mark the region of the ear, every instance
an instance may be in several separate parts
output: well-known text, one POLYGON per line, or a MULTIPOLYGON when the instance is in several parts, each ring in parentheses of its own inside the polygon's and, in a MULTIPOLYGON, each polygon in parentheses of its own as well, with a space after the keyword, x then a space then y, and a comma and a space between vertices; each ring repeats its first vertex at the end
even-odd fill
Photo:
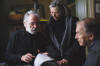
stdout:
POLYGON ((92 34, 90 34, 89 37, 90 40, 94 40, 94 35, 92 34))

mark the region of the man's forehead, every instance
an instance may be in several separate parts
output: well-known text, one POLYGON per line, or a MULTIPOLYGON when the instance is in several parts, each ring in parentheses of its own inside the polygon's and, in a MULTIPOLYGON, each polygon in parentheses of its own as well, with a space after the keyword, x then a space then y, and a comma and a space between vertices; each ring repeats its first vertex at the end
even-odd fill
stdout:
POLYGON ((84 22, 79 22, 77 25, 77 29, 83 30, 84 28, 84 22))
POLYGON ((83 27, 85 25, 84 21, 81 21, 77 23, 77 28, 78 26, 83 27))
POLYGON ((28 20, 32 20, 30 21, 35 20, 39 20, 38 16, 34 15, 30 15, 28 18, 28 20))
POLYGON ((50 8, 51 12, 53 10, 58 11, 60 10, 56 7, 54 7, 50 8))
POLYGON ((29 17, 34 18, 38 18, 38 16, 32 14, 30 15, 29 16, 29 17))

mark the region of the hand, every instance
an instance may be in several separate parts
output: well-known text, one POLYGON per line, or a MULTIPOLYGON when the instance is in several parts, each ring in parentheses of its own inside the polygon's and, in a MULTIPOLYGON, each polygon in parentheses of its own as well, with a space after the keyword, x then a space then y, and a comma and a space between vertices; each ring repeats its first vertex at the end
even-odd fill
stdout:
POLYGON ((68 60, 64 59, 60 60, 56 62, 60 65, 69 63, 68 62, 68 60))
POLYGON ((28 63, 31 61, 32 61, 33 57, 34 58, 36 57, 31 55, 33 54, 30 53, 28 53, 26 54, 21 57, 21 61, 28 63))
POLYGON ((45 53, 41 53, 47 55, 49 54, 47 52, 43 52, 45 53))
POLYGON ((48 55, 48 52, 40 52, 39 48, 38 51, 37 49, 38 53, 42 53, 43 54, 48 55))

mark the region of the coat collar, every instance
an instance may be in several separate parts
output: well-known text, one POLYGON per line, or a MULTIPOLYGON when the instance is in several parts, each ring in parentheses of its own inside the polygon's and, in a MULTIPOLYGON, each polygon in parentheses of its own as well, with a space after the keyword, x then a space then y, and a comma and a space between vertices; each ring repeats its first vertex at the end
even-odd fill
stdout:
POLYGON ((97 52, 100 51, 100 39, 96 40, 94 40, 89 48, 89 49, 97 52))

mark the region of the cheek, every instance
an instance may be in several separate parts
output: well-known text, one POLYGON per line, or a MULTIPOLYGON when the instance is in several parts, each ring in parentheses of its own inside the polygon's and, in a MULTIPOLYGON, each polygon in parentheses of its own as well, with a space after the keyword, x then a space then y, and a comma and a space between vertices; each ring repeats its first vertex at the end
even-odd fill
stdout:
POLYGON ((31 30, 32 28, 31 24, 30 26, 29 24, 27 27, 28 30, 31 30))
POLYGON ((32 28, 36 27, 36 25, 32 24, 34 25, 30 25, 29 27, 32 28))
POLYGON ((33 28, 33 25, 28 26, 31 28, 33 28))
POLYGON ((80 36, 78 40, 80 45, 83 46, 85 45, 86 41, 85 37, 84 36, 80 36))
POLYGON ((60 17, 60 14, 56 14, 56 17, 60 17))

